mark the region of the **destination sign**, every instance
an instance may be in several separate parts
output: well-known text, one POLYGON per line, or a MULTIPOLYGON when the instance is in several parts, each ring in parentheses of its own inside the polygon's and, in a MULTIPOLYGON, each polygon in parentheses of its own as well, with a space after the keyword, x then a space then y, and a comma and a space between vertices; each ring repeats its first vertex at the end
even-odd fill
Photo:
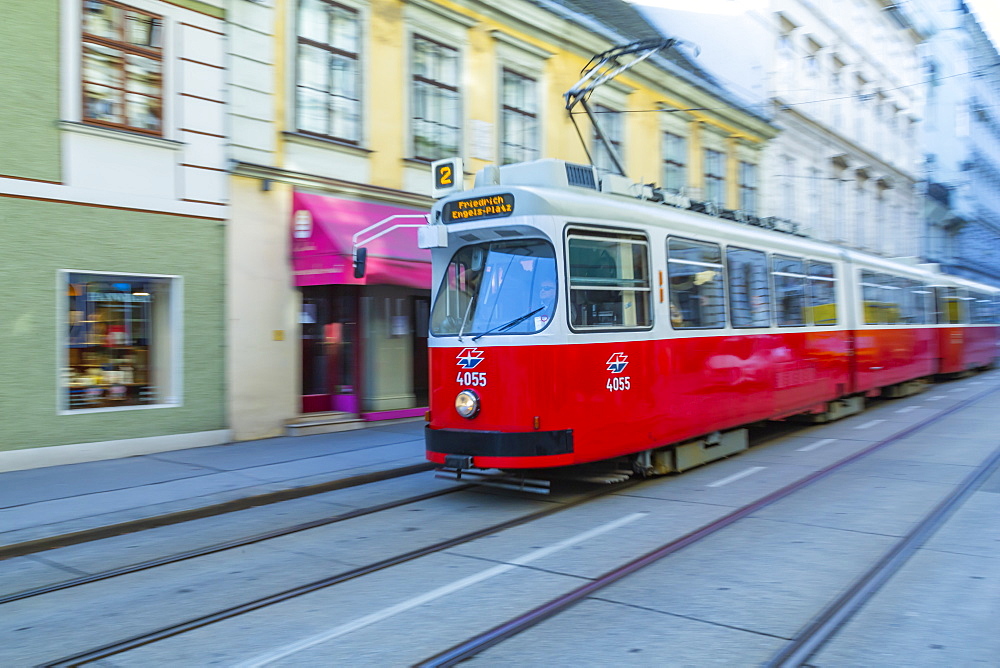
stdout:
POLYGON ((444 223, 458 222, 468 220, 484 219, 511 216, 514 210, 514 196, 508 193, 491 196, 458 200, 445 203, 442 210, 442 219, 444 223))

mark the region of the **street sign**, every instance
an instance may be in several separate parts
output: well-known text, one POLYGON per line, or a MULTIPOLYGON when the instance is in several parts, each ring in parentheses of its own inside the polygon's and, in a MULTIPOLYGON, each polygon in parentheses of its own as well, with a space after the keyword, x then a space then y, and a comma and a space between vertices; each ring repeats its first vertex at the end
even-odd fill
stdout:
POLYGON ((435 161, 431 165, 431 169, 433 181, 432 196, 436 199, 464 190, 464 176, 462 159, 458 157, 454 157, 435 161))

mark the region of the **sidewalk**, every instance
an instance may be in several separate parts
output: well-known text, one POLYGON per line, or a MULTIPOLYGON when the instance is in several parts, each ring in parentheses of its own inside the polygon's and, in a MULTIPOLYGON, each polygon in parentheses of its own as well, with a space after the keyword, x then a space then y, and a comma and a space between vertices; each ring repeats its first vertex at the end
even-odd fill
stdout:
POLYGON ((431 469, 424 456, 423 419, 415 419, 330 434, 264 439, 106 460, 0 473, 0 558, 15 556, 25 549, 45 549, 64 544, 68 534, 73 542, 213 515, 335 488, 356 477, 407 467, 414 471, 431 469))

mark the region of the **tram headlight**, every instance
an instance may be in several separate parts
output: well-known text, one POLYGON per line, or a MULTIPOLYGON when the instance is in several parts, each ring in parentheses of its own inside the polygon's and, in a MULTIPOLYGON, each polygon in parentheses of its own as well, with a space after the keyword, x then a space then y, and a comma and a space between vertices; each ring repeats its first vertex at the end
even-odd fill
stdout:
POLYGON ((455 402, 455 408, 459 415, 467 419, 472 419, 477 415, 480 409, 480 399, 477 393, 470 389, 461 391, 456 397, 455 402))

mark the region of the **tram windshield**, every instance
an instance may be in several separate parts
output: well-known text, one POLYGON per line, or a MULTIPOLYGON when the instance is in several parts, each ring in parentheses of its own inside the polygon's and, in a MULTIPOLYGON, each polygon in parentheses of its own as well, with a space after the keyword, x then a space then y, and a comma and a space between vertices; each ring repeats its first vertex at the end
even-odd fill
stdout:
POLYGON ((470 336, 474 338, 487 335, 530 334, 540 331, 548 325, 555 309, 557 290, 555 257, 552 243, 539 239, 498 241, 467 246, 457 251, 448 266, 432 311, 431 332, 436 336, 470 336))

